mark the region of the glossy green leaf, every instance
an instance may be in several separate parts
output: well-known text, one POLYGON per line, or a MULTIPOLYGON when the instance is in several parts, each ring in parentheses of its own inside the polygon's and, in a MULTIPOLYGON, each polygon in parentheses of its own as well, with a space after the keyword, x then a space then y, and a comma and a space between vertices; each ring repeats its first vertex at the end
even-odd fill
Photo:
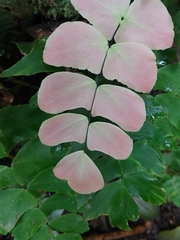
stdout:
POLYGON ((173 63, 159 69, 158 73, 157 80, 156 84, 154 88, 156 90, 163 90, 161 91, 172 93, 177 95, 180 96, 180 86, 179 82, 180 76, 180 65, 177 63, 173 63))
POLYGON ((126 173, 131 170, 136 166, 141 166, 148 171, 153 174, 159 176, 163 176, 166 172, 165 161, 164 163, 160 155, 144 140, 140 141, 137 141, 134 145, 133 151, 130 157, 125 161, 120 163, 125 173, 126 173), (129 167, 130 164, 130 169, 129 167))
POLYGON ((55 166, 60 159, 65 156, 68 150, 68 148, 64 150, 58 149, 58 146, 57 148, 46 146, 41 143, 38 138, 37 138, 30 141, 22 147, 18 153, 17 154, 13 161, 12 166, 13 173, 16 180, 19 184, 24 185, 28 184, 34 177, 42 171, 49 167, 55 166))
POLYGON ((166 191, 168 201, 173 201, 176 206, 180 207, 180 198, 179 194, 180 184, 180 177, 175 175, 170 179, 168 180, 164 183, 164 187, 166 191))
POLYGON ((178 110, 180 105, 180 98, 171 93, 163 93, 165 94, 160 94, 155 97, 155 100, 157 103, 162 105, 165 112, 166 113, 171 124, 175 126, 178 129, 180 129, 180 115, 178 110))
POLYGON ((12 173, 11 168, 4 166, 0 165, 0 190, 2 189, 13 185, 16 184, 15 180, 12 173))
POLYGON ((126 230, 130 230, 130 229, 128 225, 128 220, 134 221, 138 219, 139 215, 139 210, 137 205, 127 190, 123 185, 118 186, 120 187, 119 192, 118 190, 114 196, 113 196, 111 204, 109 207, 108 212, 112 225, 120 228, 126 230))
POLYGON ((163 154, 163 157, 165 161, 168 166, 167 172, 172 175, 176 174, 179 175, 180 171, 180 148, 178 148, 178 151, 174 151, 167 153, 163 154))
POLYGON ((143 99, 145 103, 146 109, 146 114, 147 118, 154 120, 154 119, 161 118, 165 116, 165 114, 161 105, 157 104, 154 100, 154 98, 150 95, 144 95, 146 94, 140 96, 143 98, 143 99))
POLYGON ((27 189, 34 195, 39 196, 44 192, 53 192, 68 193, 72 193, 72 191, 68 185, 66 181, 61 180, 55 177, 53 173, 53 168, 47 168, 47 169, 41 172, 28 184, 27 189))
POLYGON ((123 183, 130 193, 132 195, 136 197, 141 198, 146 202, 151 203, 149 204, 154 204, 159 205, 166 201, 166 196, 165 191, 162 185, 153 175, 143 171, 138 171, 136 172, 128 173, 124 175, 123 179, 123 183))
POLYGON ((174 137, 175 139, 179 137, 180 137, 180 133, 179 129, 175 128, 169 121, 166 117, 165 119, 156 119, 154 122, 155 126, 156 126, 161 129, 167 134, 174 137))
POLYGON ((75 196, 70 196, 66 194, 62 194, 58 193, 56 194, 55 194, 50 197, 49 197, 44 201, 40 207, 40 208, 46 215, 50 215, 54 210, 58 210, 61 209, 66 210, 72 212, 76 212, 77 210, 77 202, 75 196))
POLYGON ((54 237, 53 231, 46 225, 44 226, 42 225, 35 234, 36 235, 32 236, 29 240, 42 240, 40 239, 45 240, 52 240, 56 239, 54 237))
POLYGON ((94 193, 90 194, 80 194, 76 193, 75 195, 77 202, 78 209, 80 209, 80 208, 85 206, 85 203, 86 205, 91 198, 92 198, 93 194, 94 193))
POLYGON ((180 226, 179 226, 174 229, 170 230, 166 230, 162 231, 157 234, 157 238, 155 239, 160 240, 171 240, 171 239, 175 240, 179 240, 180 232, 180 226))
MULTIPOLYGON (((0 143, 0 159, 5 157, 8 156, 8 155, 5 148, 1 142, 0 143)), ((0 135, 0 137, 1 137, 1 136, 0 135)))
POLYGON ((51 66, 48 65, 43 62, 42 56, 46 41, 43 37, 37 44, 35 44, 33 48, 30 52, 30 53, 25 56, 14 65, 8 69, 2 72, 0 75, 1 78, 12 76, 19 76, 23 75, 28 76, 42 72, 53 72, 63 70, 63 68, 58 68, 51 66))
POLYGON ((180 10, 175 16, 173 20, 174 24, 175 36, 174 40, 176 44, 177 42, 177 44, 180 48, 180 10))
POLYGON ((0 217, 1 221, 0 226, 0 233, 4 234, 4 235, 11 231, 14 227, 21 216, 24 213, 30 208, 36 206, 36 199, 31 195, 24 189, 7 189, 5 190, 1 190, 0 193, 0 207, 1 205, 0 212, 0 217))
POLYGON ((172 48, 168 48, 170 49, 162 50, 154 51, 154 52, 156 56, 156 61, 157 65, 159 68, 162 67, 166 66, 168 64, 172 63, 172 62, 176 57, 176 49, 172 48))
POLYGON ((36 208, 32 209, 29 209, 20 219, 18 223, 15 227, 12 232, 12 235, 16 238, 14 239, 23 240, 29 240, 30 236, 31 237, 37 232, 41 225, 42 225, 46 224, 47 220, 45 215, 42 212, 42 211, 36 208))
POLYGON ((157 127, 153 124, 147 121, 146 121, 143 126, 140 130, 139 132, 131 133, 129 133, 130 137, 134 140, 136 141, 141 140, 147 140, 150 145, 154 148, 164 150, 162 149, 172 150, 177 147, 175 143, 175 147, 173 144, 174 142, 171 136, 168 136, 168 134, 164 134, 166 133, 161 129, 157 127))
POLYGON ((120 176, 121 171, 119 162, 121 162, 122 161, 118 161, 111 157, 104 157, 102 158, 98 158, 95 162, 98 167, 99 168, 105 182, 107 182, 111 180, 120 176))
POLYGON ((1 109, 0 110, 0 128, 2 132, 2 134, 0 134, 0 141, 3 145, 6 150, 7 154, 11 151, 13 147, 15 147, 17 143, 37 137, 37 134, 39 127, 43 120, 47 119, 49 115, 39 110, 39 108, 34 106, 30 106, 29 104, 23 104, 25 105, 12 106, 8 105, 8 106, 1 109))
POLYGON ((91 200, 89 201, 86 209, 84 213, 84 215, 85 219, 90 220, 96 218, 101 215, 109 215, 110 220, 113 225, 125 230, 130 230, 129 226, 128 225, 128 220, 132 220, 133 221, 137 220, 139 213, 138 207, 130 195, 127 190, 122 184, 120 180, 106 185, 102 190, 95 194, 91 200), (99 203, 103 201, 103 204, 99 204, 99 203))
POLYGON ((162 129, 166 136, 167 135, 171 136, 171 137, 170 141, 167 141, 166 144, 166 149, 168 149, 168 143, 169 145, 169 150, 177 150, 178 148, 178 138, 180 137, 180 133, 179 129, 175 128, 176 127, 172 125, 167 118, 163 119, 156 119, 154 122, 155 126, 156 126, 161 129, 162 129))
MULTIPOLYGON (((23 55, 26 55, 30 53, 35 45, 36 43, 37 45, 38 40, 33 41, 35 42, 15 42, 15 43, 19 50, 23 55)), ((46 41, 46 38, 43 39, 46 41)))
POLYGON ((64 214, 66 215, 62 215, 53 220, 49 222, 49 226, 53 229, 57 231, 64 232, 81 233, 83 233, 89 230, 88 223, 84 221, 82 217, 80 215, 76 214, 64 214))
POLYGON ((62 234, 58 236, 57 236, 55 240, 82 240, 82 238, 79 234, 73 233, 64 233, 66 234, 62 234))

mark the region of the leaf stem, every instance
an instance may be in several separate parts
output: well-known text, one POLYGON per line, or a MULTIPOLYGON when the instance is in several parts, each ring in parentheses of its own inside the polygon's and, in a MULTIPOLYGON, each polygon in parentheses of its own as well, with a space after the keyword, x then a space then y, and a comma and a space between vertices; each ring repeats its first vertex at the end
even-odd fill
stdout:
POLYGON ((92 115, 93 114, 91 114, 94 103, 95 98, 96 96, 97 88, 98 88, 100 84, 100 80, 102 79, 103 75, 103 69, 107 56, 107 54, 111 46, 115 43, 114 39, 115 35, 117 32, 120 26, 120 24, 119 24, 116 29, 111 39, 108 43, 109 48, 108 49, 104 58, 101 69, 100 73, 96 76, 96 87, 93 98, 91 106, 89 113, 88 120, 88 126, 87 128, 85 141, 84 148, 84 152, 86 152, 87 146, 87 138, 90 122, 91 124, 92 115))

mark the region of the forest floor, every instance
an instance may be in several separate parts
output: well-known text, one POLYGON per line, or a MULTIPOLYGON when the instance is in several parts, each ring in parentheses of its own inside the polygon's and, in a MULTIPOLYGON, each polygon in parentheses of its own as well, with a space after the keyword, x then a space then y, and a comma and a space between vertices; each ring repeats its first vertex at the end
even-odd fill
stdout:
POLYGON ((131 222, 130 225, 132 230, 130 231, 122 231, 116 228, 112 229, 108 223, 104 224, 105 227, 106 225, 106 230, 105 228, 103 233, 101 229, 102 227, 97 226, 97 220, 93 221, 90 223, 91 227, 91 231, 87 235, 83 237, 83 240, 156 240, 157 238, 157 234, 162 231, 167 230, 171 230, 175 228, 180 225, 180 208, 176 207, 173 203, 167 203, 160 206, 160 213, 158 218, 154 220, 150 221, 145 221, 141 219, 136 222, 131 222))

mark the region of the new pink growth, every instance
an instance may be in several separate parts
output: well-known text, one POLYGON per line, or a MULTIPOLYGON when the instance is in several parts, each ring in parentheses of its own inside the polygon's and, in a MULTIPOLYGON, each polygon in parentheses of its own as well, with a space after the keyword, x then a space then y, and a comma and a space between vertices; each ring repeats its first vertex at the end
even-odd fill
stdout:
POLYGON ((71 2, 81 15, 87 19, 109 40, 112 38, 113 34, 118 26, 120 26, 115 36, 115 42, 136 42, 141 43, 152 49, 164 49, 168 48, 172 46, 174 34, 173 29, 173 23, 171 17, 168 12, 166 8, 160 0, 135 0, 131 5, 129 0, 93 0, 89 1, 83 0, 71 0, 71 2))
POLYGON ((138 43, 129 42, 127 43, 121 43, 112 45, 108 52, 106 60, 104 66, 103 71, 103 75, 108 79, 112 80, 116 79, 129 87, 137 91, 145 93, 151 91, 155 83, 157 75, 156 59, 154 54, 149 48, 142 44, 138 43))
MULTIPOLYGON (((163 49, 171 47, 173 40, 174 33, 172 20, 166 9, 160 0, 134 0, 131 5, 129 0, 70 0, 74 6, 93 26, 83 22, 66 22, 54 31, 47 41, 43 56, 44 62, 51 65, 77 68, 83 70, 87 70, 98 75, 97 79, 101 79, 101 73, 107 79, 112 80, 116 80, 134 90, 145 93, 150 92, 156 82, 157 71, 155 55, 150 49, 163 49), (110 40, 116 40, 113 45, 110 40)), ((79 108, 84 108, 90 111, 89 116, 72 113, 64 113, 47 120, 43 122, 40 128, 39 133, 40 140, 45 144, 51 146, 71 141, 76 141, 84 144, 92 151, 97 150, 109 155, 118 160, 128 158, 132 151, 133 147, 133 141, 121 128, 127 131, 138 131, 142 126, 146 118, 145 105, 142 99, 135 93, 128 89, 115 85, 97 83, 92 79, 78 73, 63 72, 50 75, 43 81, 38 94, 38 99, 39 107, 44 111, 50 113, 61 113, 68 110, 79 108), (100 122, 98 121, 91 122, 91 117, 101 116, 115 123, 100 122)), ((104 186, 104 182, 100 172, 94 163, 86 154, 83 150, 72 153, 63 158, 54 169, 55 176, 61 179, 66 179, 71 188, 79 193, 86 194, 97 191, 104 186)))
POLYGON ((88 134, 87 145, 89 149, 93 151, 96 150, 103 152, 113 157, 114 158, 119 160, 128 158, 131 153, 133 147, 133 143, 131 138, 124 132, 119 128, 114 125, 108 123, 102 122, 95 122, 90 124, 88 134))
POLYGON ((92 192, 95 192, 101 189, 104 185, 104 181, 101 174, 99 170, 90 158, 82 151, 78 151, 73 153, 72 153, 63 158, 56 166, 54 169, 54 173, 57 178, 61 179, 65 179, 67 180, 70 187, 75 191, 81 194, 88 194, 92 192))
POLYGON ((116 29, 121 21, 121 18, 124 17, 129 7, 130 1, 131 0, 88 0, 90 1, 84 0, 71 0, 72 5, 76 8, 76 9, 84 18, 88 19, 91 24, 96 28, 105 36, 107 40, 111 40, 114 33, 116 29))
POLYGON ((164 49, 169 48, 172 46, 174 35, 173 27, 173 23, 171 17, 168 12, 166 8, 160 0, 135 0, 130 6, 128 12, 124 17, 124 21, 122 22, 120 27, 115 36, 115 42, 137 42, 142 43, 152 49, 164 49))
POLYGON ((42 143, 46 145, 53 146, 66 142, 75 141, 82 143, 85 141, 86 134, 88 123, 88 119, 84 115, 69 113, 63 113, 65 114, 58 115, 47 120, 43 122, 39 130, 39 137, 42 143))
POLYGON ((95 81, 86 76, 77 73, 65 72, 58 72, 60 73, 55 73, 48 76, 44 79, 39 90, 38 97, 38 102, 40 109, 46 112, 55 114, 56 113, 64 112, 63 111, 80 107, 84 107, 88 110, 90 110, 95 91, 96 87, 95 81))
POLYGON ((100 73, 101 69, 108 47, 108 43, 105 37, 96 29, 88 24, 81 22, 67 22, 60 25, 52 34, 47 41, 44 52, 43 59, 45 63, 56 66, 63 66, 76 68, 85 70, 86 69, 96 74, 100 73))
POLYGON ((108 119, 109 119, 117 124, 122 128, 127 131, 138 131, 142 126, 146 118, 146 113, 144 101, 138 95, 131 91, 125 88, 117 86, 105 84, 98 87, 92 111, 92 116, 102 116, 108 119))

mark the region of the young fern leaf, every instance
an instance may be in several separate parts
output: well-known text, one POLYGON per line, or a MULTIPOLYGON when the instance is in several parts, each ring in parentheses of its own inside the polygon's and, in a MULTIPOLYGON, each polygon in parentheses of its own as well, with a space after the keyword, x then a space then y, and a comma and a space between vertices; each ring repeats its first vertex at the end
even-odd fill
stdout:
POLYGON ((115 36, 115 40, 117 43, 122 42, 136 42, 141 43, 154 50, 161 49, 163 50, 172 46, 174 34, 173 27, 173 23, 171 17, 168 12, 166 8, 160 0, 135 0, 131 5, 129 0, 114 0, 110 1, 106 0, 93 0, 89 1, 81 0, 71 0, 71 2, 76 9, 83 17, 88 19, 93 26, 95 27, 109 40, 111 39, 113 34, 120 23, 120 29, 119 27, 115 36))
POLYGON ((96 29, 90 25, 83 22, 67 22, 59 26, 53 33, 47 41, 44 52, 43 59, 46 64, 57 66, 63 66, 76 68, 84 70, 87 69, 91 72, 96 74, 100 73, 105 56, 108 49, 108 43, 105 37, 96 29))
POLYGON ((63 113, 45 121, 41 126, 39 132, 39 136, 43 144, 53 146, 64 142, 75 141, 84 144, 84 149, 70 154, 63 158, 54 169, 55 176, 61 179, 66 179, 71 187, 73 189, 79 193, 85 194, 97 191, 102 188, 104 184, 101 174, 96 166, 86 153, 86 148, 93 151, 96 150, 109 155, 118 160, 125 159, 130 155, 133 147, 132 139, 121 129, 128 131, 138 131, 144 123, 146 114, 143 100, 135 93, 125 87, 121 87, 117 85, 104 84, 100 85, 100 79, 102 75, 109 80, 116 80, 139 92, 149 92, 153 87, 155 83, 157 71, 155 56, 149 48, 156 49, 163 49, 171 46, 173 39, 173 24, 167 11, 160 0, 135 0, 131 5, 129 0, 92 0, 87 2, 86 0, 70 0, 77 10, 93 24, 93 26, 82 22, 65 23, 55 30, 47 41, 43 56, 44 62, 51 65, 77 68, 82 70, 86 69, 93 73, 97 74, 96 81, 78 73, 72 73, 66 72, 53 74, 47 77, 41 85, 38 96, 38 102, 41 109, 49 113, 63 113), (84 108, 89 111, 88 116, 72 113, 64 113, 62 112, 80 107, 84 108), (95 116, 105 117, 104 121, 96 121, 95 116), (167 24, 165 30, 159 20, 161 20, 167 24), (113 123, 104 122, 109 120, 113 123))
POLYGON ((84 151, 78 151, 68 155, 61 160, 54 169, 54 173, 57 178, 64 179, 68 180, 68 183, 70 187, 80 193, 86 194, 97 191, 103 187, 104 186, 104 182, 101 174, 99 170, 93 162, 87 155, 84 151))
POLYGON ((106 60, 104 66, 103 71, 103 75, 108 79, 112 80, 116 79, 120 82, 126 85, 130 88, 140 92, 146 93, 150 91, 153 87, 155 83, 157 74, 157 68, 155 63, 156 59, 154 54, 149 48, 142 44, 138 43, 126 42, 128 43, 120 43, 112 45, 108 52, 106 60))
POLYGON ((95 92, 96 88, 96 84, 94 80, 84 75, 76 73, 66 72, 60 72, 49 75, 43 81, 39 90, 38 97, 38 101, 40 109, 46 112, 50 113, 55 114, 68 110, 81 107, 90 110, 95 92), (44 99, 48 99, 45 102, 44 99))
POLYGON ((145 107, 144 102, 141 97, 140 97, 136 94, 130 90, 125 88, 113 85, 104 84, 98 87, 92 110, 92 115, 93 117, 98 116, 102 116, 110 120, 118 125, 126 131, 138 131, 142 127, 146 117, 145 107))
POLYGON ((109 155, 118 160, 122 160, 128 158, 131 153, 133 145, 132 140, 129 136, 118 127, 112 124, 104 122, 94 122, 89 125, 87 143, 88 148, 93 151, 96 150, 103 152, 109 155))
POLYGON ((88 120, 86 116, 78 114, 68 113, 63 113, 65 114, 58 115, 47 120, 43 122, 39 130, 39 136, 42 143, 46 145, 53 146, 58 145, 58 144, 67 142, 74 141, 82 143, 85 142, 86 137, 86 133, 88 125, 88 120))

